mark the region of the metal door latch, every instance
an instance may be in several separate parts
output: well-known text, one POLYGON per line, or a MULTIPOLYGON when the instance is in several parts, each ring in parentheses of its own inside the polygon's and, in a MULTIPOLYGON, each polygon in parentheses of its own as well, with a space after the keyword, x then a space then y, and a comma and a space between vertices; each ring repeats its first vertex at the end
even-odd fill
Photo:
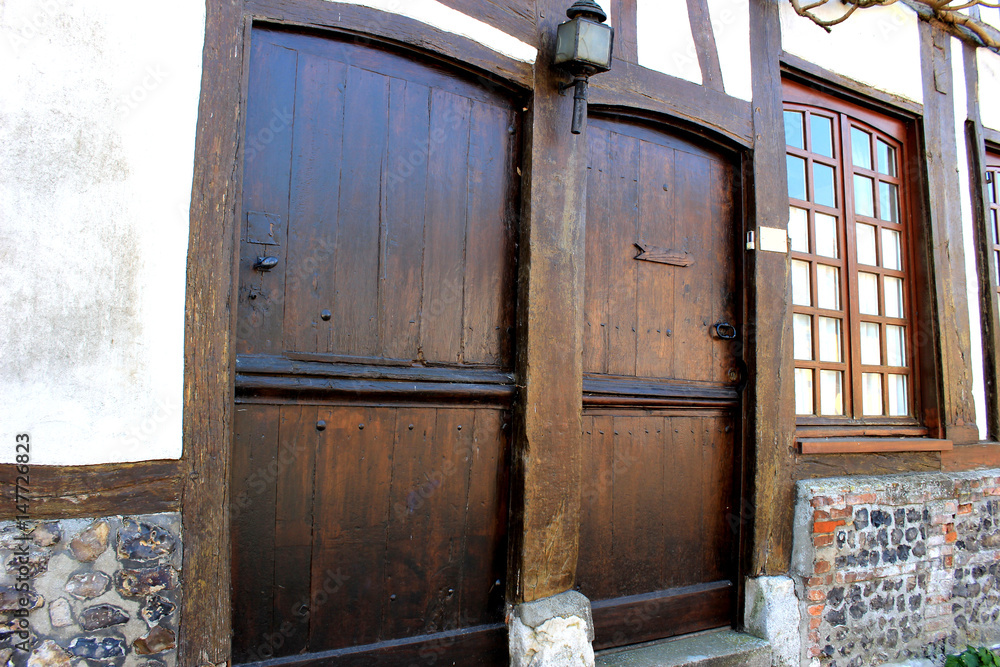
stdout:
POLYGON ((256 270, 264 272, 270 271, 277 265, 279 261, 277 257, 267 256, 265 257, 258 257, 253 267, 256 270))
POLYGON ((729 340, 735 339, 737 334, 736 328, 730 324, 725 322, 721 322, 714 325, 715 330, 717 335, 720 339, 729 340))

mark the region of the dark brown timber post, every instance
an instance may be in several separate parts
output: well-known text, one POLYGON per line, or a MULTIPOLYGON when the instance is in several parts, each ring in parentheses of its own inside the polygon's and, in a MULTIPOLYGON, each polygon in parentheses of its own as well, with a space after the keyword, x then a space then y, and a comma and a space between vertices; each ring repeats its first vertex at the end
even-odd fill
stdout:
POLYGON ((979 441, 973 395, 971 359, 971 342, 966 282, 961 210, 956 201, 960 186, 956 165, 958 161, 950 36, 943 30, 924 21, 919 21, 924 100, 924 144, 927 169, 928 214, 930 266, 934 266, 934 280, 938 336, 940 341, 941 397, 940 423, 945 431, 944 436, 958 445, 979 441))
POLYGON ((582 333, 584 288, 587 133, 571 135, 573 97, 560 94, 558 86, 565 81, 552 68, 556 27, 566 16, 567 0, 538 0, 536 7, 540 47, 535 69, 534 97, 529 120, 531 127, 524 168, 524 196, 519 284, 519 324, 517 368, 520 387, 517 418, 518 435, 514 457, 514 504, 511 561, 511 601, 516 604, 547 597, 570 589, 574 584, 579 543, 581 410, 582 406, 582 333))
POLYGON ((183 575, 185 583, 180 625, 178 664, 192 666, 229 665, 231 626, 230 573, 230 534, 228 485, 232 423, 235 356, 231 347, 235 326, 234 291, 235 285, 237 178, 236 174, 242 50, 242 2, 237 0, 207 0, 207 20, 191 208, 186 303, 183 455, 184 465, 182 516, 184 535, 183 575))
MULTIPOLYGON (((754 372, 750 386, 749 440, 756 455, 752 573, 756 575, 787 572, 790 558, 788 534, 791 530, 794 489, 791 473, 793 438, 795 426, 790 322, 788 311, 789 264, 787 255, 755 250, 749 263, 752 282, 748 344, 754 372)), ((762 226, 786 229, 788 219, 788 202, 780 70, 780 30, 777 0, 751 0, 751 51, 754 71, 753 92, 754 144, 752 174, 751 228, 762 226)))

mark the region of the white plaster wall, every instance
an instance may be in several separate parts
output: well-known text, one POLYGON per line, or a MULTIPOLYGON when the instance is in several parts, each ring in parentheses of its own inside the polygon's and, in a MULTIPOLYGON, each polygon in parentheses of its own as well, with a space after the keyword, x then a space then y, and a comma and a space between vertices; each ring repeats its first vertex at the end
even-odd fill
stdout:
POLYGON ((915 12, 898 3, 884 7, 873 7, 857 11, 844 23, 833 27, 830 34, 806 18, 798 16, 787 0, 779 2, 783 50, 827 69, 878 89, 918 102, 923 101, 918 24, 915 12))
POLYGON ((637 48, 639 65, 657 71, 702 85, 703 80, 689 18, 686 0, 636 0, 637 26, 637 48))
MULTIPOLYGON (((472 39, 497 52, 528 63, 534 63, 537 53, 536 48, 496 28, 434 0, 329 0, 337 3, 362 6, 409 17, 440 29, 472 39)), ((599 3, 606 9, 611 0, 603 0, 599 3)))
POLYGON ((710 15, 722 71, 725 92, 729 95, 748 101, 752 101, 752 80, 750 46, 750 12, 748 0, 708 0, 710 15))
POLYGON ((957 149, 957 168, 959 179, 960 208, 962 216, 963 246, 966 265, 967 299, 969 314, 971 349, 971 361, 973 372, 973 396, 980 439, 987 439, 987 422, 981 314, 979 296, 979 281, 976 262, 975 225, 971 196, 971 184, 965 123, 968 118, 967 87, 965 78, 963 45, 959 39, 951 38, 951 48, 954 86, 955 130, 957 149))
POLYGON ((188 220, 205 21, 203 0, 171 2, 169 26, 165 24, 163 3, 139 0, 0 0, 0 286, 0 350, 0 462, 13 460, 15 432, 32 435, 32 464, 83 464, 180 457, 184 303, 188 220))
POLYGON ((983 124, 989 128, 1000 131, 1000 55, 996 54, 980 47, 977 52, 979 79, 980 114, 983 124))

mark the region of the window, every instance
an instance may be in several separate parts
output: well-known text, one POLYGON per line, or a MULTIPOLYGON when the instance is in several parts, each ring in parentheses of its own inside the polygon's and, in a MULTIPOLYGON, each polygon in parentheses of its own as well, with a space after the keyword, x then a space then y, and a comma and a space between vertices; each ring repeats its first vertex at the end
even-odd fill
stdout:
POLYGON ((915 422, 915 367, 912 342, 914 321, 909 195, 906 177, 906 126, 898 121, 793 84, 786 84, 785 127, 787 155, 793 332, 795 407, 800 423, 857 424, 915 422))

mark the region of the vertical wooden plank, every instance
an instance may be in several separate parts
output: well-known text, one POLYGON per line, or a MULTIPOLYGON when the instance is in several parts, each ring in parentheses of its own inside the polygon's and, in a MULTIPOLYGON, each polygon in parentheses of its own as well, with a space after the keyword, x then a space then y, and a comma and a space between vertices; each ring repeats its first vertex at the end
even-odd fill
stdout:
MULTIPOLYGON (((934 300, 939 327, 934 337, 940 341, 938 365, 941 373, 941 421, 947 438, 958 444, 977 442, 979 438, 975 412, 969 323, 961 211, 951 203, 958 194, 960 186, 956 169, 957 151, 951 58, 951 38, 942 28, 920 21, 921 62, 924 96, 923 140, 929 198, 928 218, 936 222, 926 232, 925 244, 929 266, 933 267, 934 300)), ((930 359, 920 367, 934 369, 934 360, 930 359)))
POLYGON ((475 422, 474 438, 469 449, 463 440, 455 443, 460 463, 468 467, 468 497, 465 514, 464 554, 461 596, 461 624, 465 626, 495 621, 503 616, 506 571, 507 477, 507 416, 503 410, 477 409, 474 416, 475 422))
POLYGON ((424 247, 424 217, 427 174, 427 157, 422 142, 428 135, 430 89, 417 83, 393 79, 390 86, 387 172, 383 186, 383 231, 385 238, 379 288, 382 353, 387 358, 414 360, 418 357, 421 293, 424 247))
POLYGON ((663 578, 665 588, 702 582, 704 553, 703 513, 704 509, 703 494, 710 491, 703 489, 692 488, 691 480, 703 480, 702 461, 702 449, 704 445, 703 421, 698 417, 678 416, 666 419, 664 430, 668 435, 669 449, 666 454, 663 481, 667 507, 671 508, 665 519, 667 536, 662 563, 664 567, 663 578), (684 567, 677 567, 677 563, 683 563, 684 567))
MULTIPOLYGON (((677 272, 692 271, 692 267, 678 267, 637 261, 638 266, 637 313, 637 348, 636 375, 646 377, 673 377, 674 280, 677 272)), ((674 179, 673 150, 651 142, 642 142, 640 155, 639 216, 639 238, 652 245, 672 250, 676 246, 674 193, 676 189, 674 179)))
POLYGON ((584 354, 583 364, 584 372, 595 373, 606 373, 608 354, 608 294, 609 278, 608 271, 609 205, 611 170, 609 151, 611 133, 602 127, 595 125, 589 129, 589 151, 586 220, 586 273, 583 340, 584 354))
POLYGON ((244 78, 244 33, 243 4, 234 0, 211 0, 207 1, 201 87, 194 155, 185 305, 183 429, 183 503, 182 507, 184 594, 181 601, 178 628, 178 664, 227 664, 231 657, 232 620, 231 613, 231 568, 230 481, 234 415, 233 374, 238 335, 235 303, 238 290, 239 222, 237 218, 240 144, 239 114, 244 78))
MULTIPOLYGON (((753 574, 788 572, 794 489, 791 472, 795 423, 791 323, 788 300, 789 266, 787 257, 776 253, 758 252, 749 255, 747 275, 753 286, 748 296, 747 313, 753 313, 750 356, 753 369, 747 400, 754 408, 747 430, 756 456, 754 504, 756 508, 753 533, 753 574)), ((788 202, 780 66, 781 40, 778 4, 769 0, 751 0, 750 11, 751 56, 753 71, 753 99, 754 145, 751 182, 753 226, 787 226, 788 202)))
POLYGON ((581 498, 581 543, 588 545, 579 558, 578 581, 582 592, 593 601, 615 597, 617 593, 613 574, 614 570, 612 536, 614 475, 616 465, 612 417, 603 415, 584 417, 583 457, 585 469, 582 476, 583 484, 581 498))
POLYGON ((287 233, 297 58, 296 52, 275 45, 262 38, 255 40, 251 48, 250 87, 252 94, 248 97, 244 155, 243 218, 239 221, 241 232, 240 289, 241 319, 237 349, 238 353, 275 353, 281 350, 285 287, 287 233), (274 244, 250 241, 270 241, 270 237, 258 238, 260 229, 251 230, 247 216, 252 214, 266 214, 273 222, 269 230, 274 244), (257 257, 274 256, 279 262, 275 269, 265 272, 253 269, 257 257))
POLYGON ((337 234, 339 227, 339 194, 343 145, 344 101, 347 67, 341 63, 303 52, 299 57, 293 156, 285 273, 284 349, 307 352, 324 352, 329 351, 333 322, 321 320, 321 312, 332 307, 337 234))
POLYGON ((271 473, 276 469, 279 438, 279 407, 270 405, 240 405, 236 410, 234 424, 233 491, 233 536, 232 551, 234 580, 234 605, 245 612, 234 616, 234 633, 241 643, 235 647, 238 657, 254 659, 271 657, 259 653, 260 647, 269 648, 267 637, 273 630, 273 612, 275 561, 275 477, 271 473))
POLYGON ((713 237, 711 242, 713 253, 712 260, 714 269, 713 300, 713 314, 710 325, 722 322, 731 324, 736 328, 737 338, 732 340, 717 339, 714 329, 709 333, 713 339, 712 351, 714 360, 710 377, 712 381, 723 384, 731 384, 728 374, 731 369, 735 369, 735 357, 743 334, 741 322, 737 320, 736 303, 736 269, 739 258, 733 256, 735 245, 734 241, 733 218, 734 209, 733 194, 738 191, 735 187, 731 166, 714 159, 711 164, 711 214, 713 237))
POLYGON ((704 497, 703 533, 705 546, 703 571, 704 581, 717 581, 731 578, 733 570, 731 566, 732 544, 731 531, 726 518, 730 512, 733 487, 733 473, 734 453, 731 420, 729 416, 709 416, 701 419, 704 436, 702 452, 702 486, 704 497))
POLYGON ((463 302, 465 297, 463 274, 465 267, 469 145, 471 126, 471 100, 441 90, 434 90, 431 94, 427 191, 425 217, 423 301, 421 315, 421 348, 426 360, 455 363, 461 360, 463 302))
POLYGON ((316 428, 318 410, 316 406, 286 405, 280 408, 280 437, 276 455, 274 475, 276 479, 275 507, 273 628, 284 636, 282 654, 295 654, 307 649, 309 633, 309 614, 305 612, 311 595, 311 572, 315 454, 319 435, 316 428))
POLYGON ((385 160, 388 124, 388 77, 350 66, 347 75, 343 154, 350 157, 341 167, 339 210, 339 231, 337 245, 333 321, 333 346, 331 352, 350 355, 370 356, 376 353, 378 345, 377 308, 378 304, 379 246, 381 218, 381 185, 385 160))
POLYGON ((687 0, 687 6, 690 25, 703 80, 702 85, 714 90, 722 92, 724 87, 720 60, 707 0, 687 0))
POLYGON ((320 417, 329 425, 317 449, 313 533, 314 537, 311 582, 313 598, 310 621, 310 651, 317 651, 374 642, 380 639, 382 607, 379 603, 385 594, 386 533, 390 507, 389 498, 395 410, 349 406, 320 410, 320 417))
POLYGON ((472 103, 468 168, 468 212, 466 216, 466 255, 464 279, 463 360, 467 363, 501 366, 501 327, 505 330, 507 323, 503 321, 503 313, 508 312, 507 303, 513 296, 503 278, 509 276, 513 256, 507 220, 509 188, 507 184, 513 176, 511 145, 508 139, 515 129, 512 114, 508 109, 477 101, 472 103))
POLYGON ((609 260, 608 325, 609 334, 608 353, 608 373, 616 375, 634 375, 636 366, 636 318, 637 262, 634 258, 638 229, 639 139, 612 132, 610 145, 612 170, 610 179, 609 260))
POLYGON ((617 595, 639 594, 658 589, 662 567, 664 539, 664 516, 673 509, 665 505, 660 484, 663 452, 655 424, 659 420, 653 417, 615 417, 614 423, 615 458, 617 464, 614 471, 613 527, 614 535, 613 555, 617 595))
POLYGON ((677 239, 677 246, 693 255, 694 265, 675 272, 675 331, 680 334, 674 342, 674 367, 677 378, 695 380, 711 379, 714 359, 714 342, 711 330, 714 305, 718 291, 715 287, 716 276, 722 269, 716 265, 719 252, 716 246, 716 231, 712 228, 699 227, 696 221, 712 221, 712 196, 716 194, 711 188, 711 162, 705 157, 681 151, 675 151, 675 180, 677 187, 674 199, 677 220, 692 232, 681 239, 677 239))

